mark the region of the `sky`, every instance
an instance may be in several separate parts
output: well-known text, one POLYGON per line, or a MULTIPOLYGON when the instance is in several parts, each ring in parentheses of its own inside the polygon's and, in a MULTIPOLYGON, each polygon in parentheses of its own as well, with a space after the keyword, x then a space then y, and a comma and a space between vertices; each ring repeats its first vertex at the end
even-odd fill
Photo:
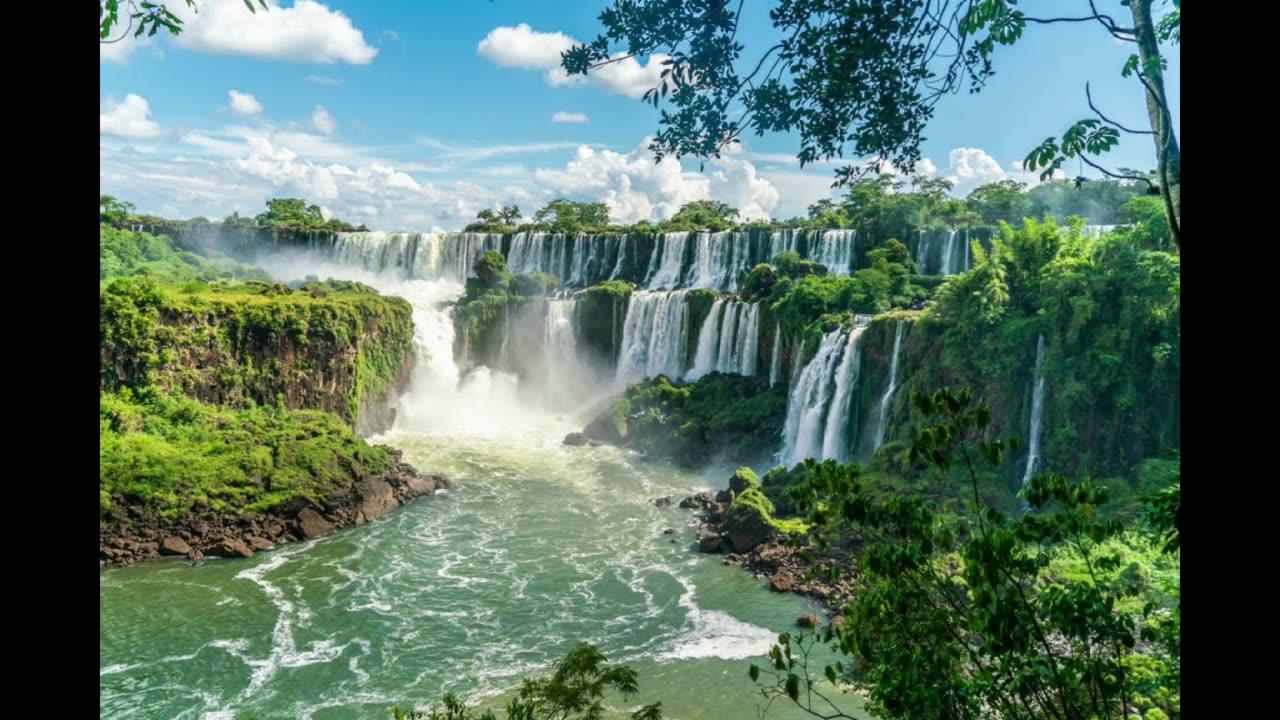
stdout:
MULTIPOLYGON (((658 59, 626 60, 586 79, 568 77, 558 68, 560 51, 596 36, 605 0, 501 0, 437 3, 408 0, 268 0, 269 10, 250 14, 241 0, 197 0, 198 14, 173 0, 168 5, 186 20, 184 33, 100 45, 100 191, 137 204, 139 212, 177 218, 257 214, 271 197, 303 197, 333 216, 377 230, 458 230, 483 209, 516 203, 527 216, 554 197, 606 202, 615 223, 665 219, 687 202, 706 198, 730 203, 747 219, 794 217, 820 198, 839 195, 830 187, 836 162, 798 167, 796 135, 748 136, 734 151, 701 167, 697 159, 655 161, 645 147, 659 126, 659 112, 639 99, 657 81, 658 59)), ((1119 74, 1134 45, 1115 40, 1094 22, 1029 27, 1019 44, 995 51, 995 74, 981 93, 944 97, 926 132, 918 172, 952 180, 959 198, 983 183, 1007 179, 1035 183, 1035 175, 1019 170, 1021 159, 1047 136, 1060 134, 1072 121, 1090 116, 1083 88, 1090 81, 1095 103, 1112 119, 1133 128, 1148 123, 1140 84, 1119 74)), ((738 32, 747 58, 755 58, 775 32, 767 20, 768 1, 749 0, 738 32)), ((1107 158, 1110 167, 1153 168, 1155 151, 1147 137, 1128 136, 1107 158)), ((1166 88, 1177 125, 1180 105, 1180 56, 1176 46, 1167 50, 1166 88)), ((1060 14, 1082 0, 1029 0, 1021 5, 1028 14, 1060 14)), ((1100 0, 1099 9, 1126 18, 1118 0, 1100 0)), ((1064 170, 1070 176, 1097 174, 1070 163, 1064 170)))

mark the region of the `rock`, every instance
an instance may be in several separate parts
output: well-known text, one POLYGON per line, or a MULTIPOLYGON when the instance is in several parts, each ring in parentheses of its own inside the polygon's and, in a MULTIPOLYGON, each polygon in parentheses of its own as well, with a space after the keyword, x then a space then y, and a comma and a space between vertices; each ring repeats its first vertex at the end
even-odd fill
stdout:
POLYGON ((658 507, 668 507, 673 504, 673 500, 671 496, 666 496, 653 500, 653 504, 658 507))
POLYGON ((409 475, 405 480, 406 487, 408 488, 409 492, 415 495, 425 495, 434 493, 437 487, 435 478, 428 476, 409 475))
POLYGON ((680 508, 700 510, 710 508, 715 502, 714 495, 710 492, 704 492, 686 498, 680 501, 679 506, 680 508))
POLYGON ((673 528, 668 528, 663 531, 664 536, 665 535, 671 535, 675 533, 677 531, 673 528))
POLYGON ((255 551, 260 551, 272 549, 275 546, 268 540, 259 536, 252 536, 248 538, 247 545, 255 551))
POLYGON ((715 496, 715 501, 718 503, 730 504, 736 496, 733 491, 726 489, 721 489, 715 496))
POLYGON ((386 480, 378 478, 372 478, 365 482, 362 504, 360 510, 366 520, 371 520, 390 510, 399 506, 399 501, 395 498, 393 488, 386 480))
POLYGON ((803 628, 815 628, 821 626, 821 620, 815 615, 810 613, 799 616, 796 621, 796 625, 803 628))
POLYGON ((203 565, 204 555, 199 549, 193 549, 186 555, 193 566, 203 565))
POLYGON ((590 421, 584 428, 583 433, 589 438, 617 445, 624 444, 629 434, 627 415, 630 410, 630 402, 625 398, 618 398, 607 408, 590 421))
POLYGON ((725 515, 723 527, 726 535, 733 545, 735 551, 740 553, 747 552, 776 533, 769 521, 773 508, 772 504, 759 490, 749 489, 735 500, 725 515))
POLYGON ((721 537, 717 534, 711 534, 699 538, 699 551, 703 553, 719 553, 721 549, 721 537))
POLYGON ((780 569, 770 577, 770 588, 777 592, 791 592, 795 590, 799 584, 798 580, 788 569, 780 569))
POLYGON ((255 552, 243 541, 237 538, 229 538, 224 539, 219 547, 220 553, 225 557, 252 558, 255 552))
POLYGON ((589 441, 588 436, 582 432, 573 432, 566 435, 563 441, 564 446, 565 445, 577 447, 587 445, 589 441))
POLYGON ((312 508, 308 507, 301 510, 297 516, 299 527, 306 539, 313 539, 321 537, 333 531, 335 526, 327 520, 312 508))
POLYGON ((171 536, 165 538, 161 541, 159 550, 162 555, 168 555, 185 556, 192 552, 192 549, 188 543, 180 538, 171 536))

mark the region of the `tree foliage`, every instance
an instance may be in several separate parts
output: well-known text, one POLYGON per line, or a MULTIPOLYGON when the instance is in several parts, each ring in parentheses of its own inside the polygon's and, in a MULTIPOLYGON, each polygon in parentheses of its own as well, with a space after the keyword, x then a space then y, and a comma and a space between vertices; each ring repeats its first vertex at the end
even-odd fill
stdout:
POLYGON ((299 230, 316 230, 349 231, 357 229, 351 225, 336 218, 326 220, 320 207, 314 204, 308 205, 304 199, 296 198, 273 198, 267 201, 267 210, 253 218, 258 226, 299 230))
POLYGON ((535 212, 533 220, 535 224, 546 227, 553 232, 576 232, 602 229, 608 226, 610 221, 608 207, 602 202, 593 203, 572 201, 562 198, 551 200, 547 205, 535 212))
POLYGON ((795 493, 795 501, 815 529, 811 537, 820 546, 857 541, 857 592, 842 612, 844 624, 827 627, 817 636, 781 635, 765 670, 753 665, 750 673, 768 697, 787 698, 818 717, 845 717, 826 684, 852 678, 868 688, 874 711, 883 718, 1055 718, 1059 720, 1125 718, 1142 708, 1178 715, 1178 659, 1168 644, 1158 645, 1163 625, 1153 602, 1129 611, 1140 589, 1121 571, 1120 558, 1107 548, 1123 527, 1096 511, 1108 498, 1108 490, 1086 478, 1078 481, 1057 475, 1035 475, 1021 493, 1035 512, 1009 517, 982 502, 978 484, 979 465, 997 466, 1018 442, 989 437, 990 408, 973 405, 971 392, 940 390, 930 395, 912 394, 912 404, 933 423, 921 429, 909 450, 910 459, 926 461, 945 470, 957 465, 970 485, 967 509, 958 515, 942 510, 918 493, 875 499, 864 490, 860 466, 806 461, 807 483, 795 493), (810 666, 809 653, 821 640, 852 660, 818 668, 810 666), (1084 570, 1077 579, 1054 572, 1054 563, 1068 553, 1084 570))
MULTIPOLYGON (((153 36, 161 29, 166 29, 171 35, 179 35, 183 29, 183 20, 163 3, 129 0, 100 0, 100 43, 112 43, 120 41, 131 34, 136 38, 144 35, 153 36), (127 24, 123 31, 116 35, 116 31, 122 20, 122 15, 127 24)), ((250 13, 256 13, 257 9, 268 10, 267 0, 242 0, 250 13)), ((188 8, 198 12, 195 0, 184 0, 188 8)))
POLYGON ((738 34, 742 2, 689 3, 684 0, 617 0, 599 15, 604 31, 592 41, 563 52, 562 65, 569 74, 584 74, 630 57, 647 56, 663 64, 659 84, 643 96, 654 107, 667 100, 651 148, 656 157, 716 157, 747 133, 797 133, 800 164, 853 156, 871 160, 836 170, 837 185, 880 173, 892 166, 911 174, 920 160, 923 134, 941 97, 963 91, 979 92, 994 73, 995 48, 1019 43, 1030 24, 1089 23, 1123 42, 1137 44, 1138 51, 1122 71, 1139 79, 1150 113, 1151 129, 1134 131, 1112 122, 1089 102, 1097 117, 1075 123, 1059 141, 1053 137, 1027 155, 1027 167, 1044 169, 1048 178, 1068 158, 1077 157, 1105 174, 1121 178, 1088 158, 1115 147, 1121 131, 1152 134, 1159 161, 1158 190, 1165 199, 1172 236, 1177 243, 1180 201, 1177 143, 1164 93, 1159 41, 1180 41, 1180 0, 1173 0, 1174 11, 1155 26, 1151 21, 1151 0, 1131 0, 1133 27, 1123 27, 1091 2, 1074 2, 1077 14, 1042 18, 1027 14, 1012 0, 781 0, 768 12, 775 32, 772 44, 748 58, 738 34))
POLYGON ((659 225, 660 229, 666 231, 697 230, 722 231, 731 229, 738 214, 738 210, 722 202, 710 200, 699 200, 684 205, 670 218, 659 225))

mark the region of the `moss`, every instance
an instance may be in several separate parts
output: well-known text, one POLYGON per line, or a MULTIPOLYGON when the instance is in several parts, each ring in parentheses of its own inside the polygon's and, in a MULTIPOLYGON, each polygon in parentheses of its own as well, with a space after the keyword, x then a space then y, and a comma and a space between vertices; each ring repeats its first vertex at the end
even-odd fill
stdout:
POLYGON ((730 488, 736 494, 740 494, 748 489, 755 489, 759 490, 761 487, 761 481, 750 467, 739 467, 729 481, 730 488))
POLYGON ((754 518, 758 518, 768 523, 772 520, 775 506, 764 493, 755 488, 749 488, 735 498, 731 504, 726 517, 727 522, 734 524, 746 524, 754 518))
POLYGON ((167 522, 193 512, 232 517, 266 511, 297 500, 320 505, 328 496, 346 489, 360 476, 391 471, 398 459, 396 451, 364 442, 335 414, 313 411, 288 411, 276 407, 237 409, 219 408, 180 396, 167 396, 157 388, 104 394, 100 400, 100 496, 104 515, 116 500, 154 512, 167 522))
POLYGON ((412 356, 412 309, 407 301, 361 290, 327 292, 323 297, 264 282, 235 285, 174 286, 148 278, 119 278, 106 283, 100 290, 100 389, 105 392, 156 385, 171 393, 183 393, 208 402, 233 405, 273 404, 281 394, 287 407, 333 411, 354 425, 363 405, 380 398, 401 376, 412 356))

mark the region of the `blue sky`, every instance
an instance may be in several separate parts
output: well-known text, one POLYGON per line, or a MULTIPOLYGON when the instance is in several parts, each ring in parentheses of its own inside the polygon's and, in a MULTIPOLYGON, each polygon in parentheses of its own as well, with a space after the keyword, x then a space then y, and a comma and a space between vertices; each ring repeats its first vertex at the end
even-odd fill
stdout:
MULTIPOLYGON (((637 98, 655 80, 656 66, 631 61, 585 82, 556 70, 558 52, 573 41, 594 38, 604 0, 419 3, 411 0, 270 2, 270 11, 250 15, 240 0, 199 0, 199 14, 175 7, 188 20, 185 34, 102 46, 100 69, 100 191, 136 202, 141 211, 175 217, 257 213, 269 197, 301 195, 346 220, 385 230, 459 229, 481 209, 515 201, 528 214, 554 196, 607 202, 614 220, 662 219, 686 202, 708 197, 729 202, 749 216, 790 217, 829 192, 832 164, 799 169, 794 136, 748 137, 739 151, 698 171, 697 161, 653 163, 643 145, 658 126, 658 112, 637 98)), ((985 182, 1003 179, 1034 180, 1014 167, 1027 150, 1087 114, 1084 83, 1091 80, 1094 99, 1110 117, 1129 126, 1144 127, 1146 114, 1137 80, 1120 78, 1119 69, 1132 50, 1092 23, 1030 27, 1020 44, 996 51, 996 75, 981 94, 946 97, 927 131, 921 170, 954 180, 958 196, 985 182)), ((748 2, 740 34, 748 57, 771 37, 766 2, 748 2)), ((1154 154, 1147 138, 1129 137, 1109 159, 1112 166, 1151 168, 1154 154)), ((1180 57, 1173 47, 1166 81, 1173 112, 1179 113, 1180 57)), ((1062 11, 1077 0, 1030 0, 1027 13, 1062 11)), ((1101 0, 1102 11, 1126 16, 1118 0, 1101 0)))

